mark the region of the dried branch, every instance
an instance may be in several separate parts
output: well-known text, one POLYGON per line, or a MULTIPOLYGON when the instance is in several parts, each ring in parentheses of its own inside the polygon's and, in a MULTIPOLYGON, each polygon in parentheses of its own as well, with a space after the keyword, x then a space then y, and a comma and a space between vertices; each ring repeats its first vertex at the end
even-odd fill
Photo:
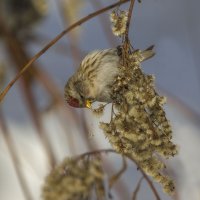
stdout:
POLYGON ((126 156, 135 163, 140 171, 147 182, 149 186, 156 198, 156 200, 161 200, 161 199, 158 193, 151 180, 150 179, 142 169, 143 168, 140 168, 139 164, 131 157, 128 155, 126 156))
POLYGON ((144 171, 140 169, 140 170, 143 175, 145 179, 149 185, 152 191, 156 198, 156 200, 161 200, 161 199, 155 187, 152 182, 149 178, 145 173, 144 171))
MULTIPOLYGON (((69 44, 70 52, 74 65, 77 66, 81 58, 81 51, 78 46, 78 42, 77 37, 76 35, 70 32, 68 35, 69 39, 69 44)), ((90 150, 94 149, 95 144, 93 144, 88 140, 88 136, 89 130, 87 122, 84 115, 84 110, 82 110, 81 113, 81 118, 80 120, 83 131, 83 135, 82 133, 80 133, 83 137, 84 140, 86 144, 89 149, 90 150)), ((69 16, 67 13, 64 13, 63 6, 62 7, 61 2, 57 2, 57 6, 60 12, 60 16, 62 20, 63 24, 68 24, 70 23, 69 16)))
POLYGON ((106 153, 104 154, 109 153, 114 153, 118 154, 115 150, 111 149, 99 149, 101 150, 97 150, 84 153, 78 156, 77 159, 82 159, 87 156, 99 155, 103 153, 106 153))
POLYGON ((37 134, 40 139, 41 142, 46 152, 51 167, 54 167, 56 163, 56 159, 51 145, 49 139, 49 138, 45 132, 43 126, 41 122, 42 122, 40 114, 37 107, 36 102, 34 99, 34 96, 32 91, 30 87, 31 86, 26 83, 28 82, 23 79, 23 83, 22 88, 23 86, 25 96, 29 110, 30 113, 36 129, 37 134))
MULTIPOLYGON (((66 57, 67 56, 71 57, 70 52, 71 49, 70 48, 67 44, 59 43, 59 45, 58 43, 54 49, 53 47, 54 52, 60 55, 62 55, 66 57)), ((39 36, 35 37, 33 37, 29 38, 29 42, 33 43, 35 45, 42 46, 48 42, 46 41, 50 41, 51 39, 46 35, 44 35, 40 34, 39 36)), ((79 47, 78 51, 79 51, 81 56, 85 55, 86 53, 83 49, 82 51, 79 47)), ((75 48, 74 45, 73 48, 75 48)), ((73 45, 72 43, 71 45, 73 45)))
POLYGON ((137 195, 140 189, 141 183, 144 177, 141 177, 140 180, 139 180, 137 185, 133 193, 133 195, 132 200, 136 200, 137 199, 137 195))
MULTIPOLYGON (((44 146, 50 162, 51 166, 55 166, 55 157, 49 141, 49 139, 44 132, 41 122, 40 116, 39 116, 37 107, 35 102, 34 99, 33 93, 31 89, 31 85, 33 78, 35 68, 23 77, 22 82, 22 86, 26 100, 27 100, 28 107, 32 117, 35 126, 39 137, 41 141, 44 146)), ((3 20, 0 20, 0 24, 2 33, 4 34, 5 40, 5 45, 7 49, 9 55, 15 64, 17 71, 19 71, 21 66, 29 60, 29 57, 24 49, 23 45, 22 44, 17 38, 17 37, 10 32, 7 27, 3 20)))
POLYGON ((75 28, 79 26, 85 22, 95 17, 100 14, 109 10, 117 6, 127 2, 131 0, 124 0, 116 3, 112 4, 97 11, 90 14, 83 18, 79 20, 75 23, 73 24, 63 31, 58 35, 49 43, 40 51, 34 56, 29 60, 29 61, 15 77, 7 86, 2 92, 0 95, 0 103, 4 98, 6 94, 7 94, 10 89, 21 76, 25 73, 35 60, 36 60, 42 55, 52 46, 58 41, 66 34, 75 28))
POLYGON ((122 167, 119 172, 112 176, 109 180, 109 188, 112 188, 115 183, 121 176, 126 170, 127 168, 127 164, 125 159, 123 156, 123 163, 122 167))
POLYGON ((125 43, 128 43, 129 41, 129 33, 130 23, 132 15, 134 5, 135 1, 136 0, 131 0, 130 7, 129 5, 128 18, 126 27, 125 36, 125 43))
MULTIPOLYGON (((152 182, 146 174, 140 167, 136 161, 131 157, 128 155, 126 155, 131 161, 135 163, 142 174, 144 178, 147 182, 149 186, 156 198, 156 200, 161 200, 161 199, 157 191, 152 182)), ((104 153, 114 153, 119 155, 121 155, 114 150, 112 149, 100 149, 102 150, 98 150, 89 152, 82 154, 76 158, 78 159, 82 159, 86 156, 98 155, 104 153)))

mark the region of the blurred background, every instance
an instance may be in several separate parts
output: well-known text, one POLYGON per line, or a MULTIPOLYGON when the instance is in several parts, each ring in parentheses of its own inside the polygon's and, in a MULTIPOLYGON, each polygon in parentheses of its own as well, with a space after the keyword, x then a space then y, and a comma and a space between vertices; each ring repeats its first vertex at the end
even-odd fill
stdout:
MULTIPOLYGON (((0 106, 0 199, 11 200, 36 200, 41 198, 41 188, 45 177, 49 172, 51 168, 62 161, 64 157, 76 155, 91 150, 110 147, 105 137, 98 127, 99 120, 104 121, 109 120, 110 109, 108 105, 105 115, 100 119, 94 117, 89 109, 74 109, 65 104, 63 97, 63 91, 65 83, 79 65, 82 58, 89 52, 93 50, 114 47, 120 44, 120 40, 113 36, 110 26, 109 16, 110 12, 106 12, 80 26, 64 37, 37 60, 30 69, 11 89, 0 106)), ((200 125, 200 58, 199 53, 200 41, 199 37, 200 33, 199 15, 200 2, 196 0, 144 0, 139 5, 136 1, 130 31, 130 38, 135 48, 144 49, 153 44, 155 45, 156 56, 142 64, 143 70, 147 73, 156 75, 156 87, 160 94, 167 96, 168 102, 165 108, 168 118, 171 122, 174 132, 174 142, 178 144, 180 153, 176 157, 166 161, 169 173, 176 180, 177 190, 175 197, 169 197, 164 194, 159 185, 155 184, 162 199, 191 200, 200 200, 200 175, 199 171, 200 165, 200 135, 199 131, 200 125)), ((24 64, 66 27, 90 13, 116 1, 108 0, 0 0, 0 91, 4 88, 24 64)), ((133 191, 141 175, 136 166, 130 165, 127 171, 113 190, 113 199, 130 199, 133 191)), ((143 180, 138 200, 148 200, 155 199, 147 184, 143 180)), ((112 172, 120 169, 122 164, 120 156, 106 156, 112 172)), ((128 3, 120 7, 124 9, 128 8, 128 3)))

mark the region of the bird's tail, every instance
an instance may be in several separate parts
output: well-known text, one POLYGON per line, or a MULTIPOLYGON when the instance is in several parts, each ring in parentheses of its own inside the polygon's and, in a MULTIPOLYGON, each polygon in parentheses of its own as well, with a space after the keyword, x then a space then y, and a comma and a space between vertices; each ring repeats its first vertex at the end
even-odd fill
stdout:
POLYGON ((135 50, 134 53, 136 55, 140 58, 140 62, 142 62, 151 58, 155 55, 155 52, 153 51, 154 45, 152 45, 146 49, 142 51, 143 50, 135 50))
MULTIPOLYGON (((155 52, 153 51, 154 45, 151 45, 151 46, 144 50, 143 51, 139 49, 134 50, 133 55, 133 57, 137 58, 135 59, 138 60, 140 62, 142 62, 149 59, 155 55, 155 52)), ((118 45, 116 49, 117 49, 117 53, 119 57, 120 56, 122 55, 122 46, 118 45)))

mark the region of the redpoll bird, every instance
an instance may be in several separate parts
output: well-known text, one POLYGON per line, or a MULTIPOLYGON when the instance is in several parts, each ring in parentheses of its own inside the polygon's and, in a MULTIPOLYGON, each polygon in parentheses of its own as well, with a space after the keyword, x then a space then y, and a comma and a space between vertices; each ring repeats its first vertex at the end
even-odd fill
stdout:
MULTIPOLYGON (((82 61, 79 68, 71 78, 70 78, 65 86, 65 99, 70 106, 77 107, 90 107, 92 102, 96 101, 105 102, 109 103, 112 102, 112 86, 117 75, 119 75, 120 58, 119 53, 120 55, 120 48, 111 48, 113 49, 97 50, 92 52, 87 55, 82 61)), ((151 55, 144 55, 142 61, 152 56, 152 52, 151 55)))

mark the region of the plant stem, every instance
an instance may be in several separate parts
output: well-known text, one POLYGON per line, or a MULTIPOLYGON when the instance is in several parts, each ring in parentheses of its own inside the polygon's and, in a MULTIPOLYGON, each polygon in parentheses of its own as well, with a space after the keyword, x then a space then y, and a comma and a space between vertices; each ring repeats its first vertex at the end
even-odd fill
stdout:
POLYGON ((92 13, 81 19, 76 22, 63 31, 59 34, 51 41, 40 51, 32 57, 29 61, 15 77, 7 86, 2 92, 0 95, 0 102, 2 101, 8 92, 18 79, 25 73, 35 60, 36 60, 42 55, 51 47, 58 41, 66 34, 75 28, 79 26, 85 22, 95 17, 100 14, 109 10, 117 6, 127 2, 131 0, 121 0, 116 3, 112 4, 97 11, 92 13))
POLYGON ((136 0, 131 0, 130 7, 129 5, 128 17, 126 29, 125 36, 125 43, 128 43, 129 41, 129 33, 130 23, 132 15, 134 5, 135 1, 136 0))

